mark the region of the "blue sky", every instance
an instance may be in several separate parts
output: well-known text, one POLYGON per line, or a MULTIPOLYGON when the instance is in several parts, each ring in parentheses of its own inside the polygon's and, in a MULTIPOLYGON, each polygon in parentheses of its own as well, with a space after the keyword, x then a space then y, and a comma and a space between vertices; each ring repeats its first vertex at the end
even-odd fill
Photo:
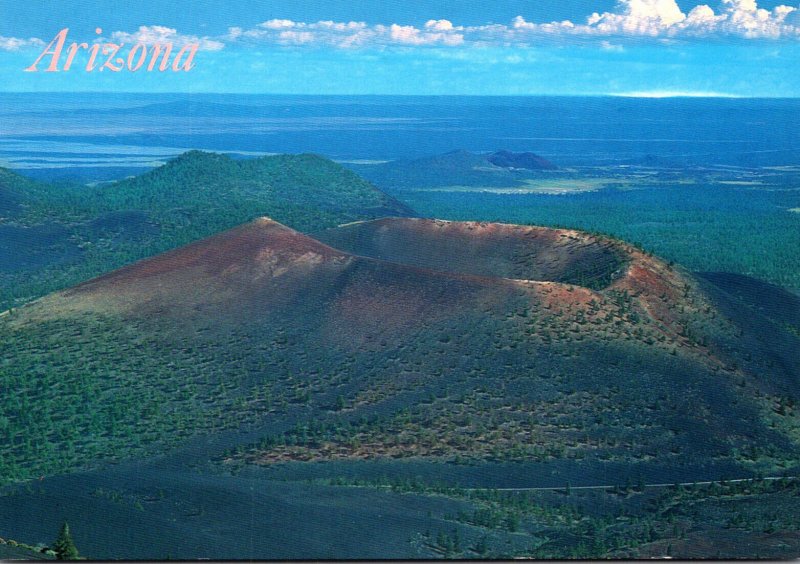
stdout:
POLYGON ((800 11, 797 4, 776 1, 726 0, 712 2, 673 0, 574 0, 418 1, 311 0, 202 2, 192 1, 113 3, 50 1, 45 10, 39 3, 0 0, 0 91, 126 91, 348 94, 621 95, 800 96, 800 11), (132 45, 172 42, 178 48, 198 44, 194 68, 188 72, 85 72, 86 53, 80 52, 69 72, 46 73, 47 56, 37 72, 25 72, 59 30, 69 27, 67 45, 74 41, 125 44, 119 54, 125 57, 132 45))

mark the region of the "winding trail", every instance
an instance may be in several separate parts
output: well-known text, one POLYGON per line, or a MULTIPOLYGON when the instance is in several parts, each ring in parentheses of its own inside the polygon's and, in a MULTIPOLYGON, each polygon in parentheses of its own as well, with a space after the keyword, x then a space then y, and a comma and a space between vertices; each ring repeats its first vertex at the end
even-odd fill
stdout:
MULTIPOLYGON (((747 478, 705 481, 670 483, 659 483, 630 486, 636 488, 661 488, 679 486, 689 486, 750 482, 786 480, 798 479, 798 476, 773 476, 761 478, 747 478)), ((558 487, 503 488, 462 488, 466 491, 558 491, 564 490, 566 486, 558 487)), ((569 490, 598 490, 611 489, 622 486, 618 484, 614 485, 569 486, 569 490)))
MULTIPOLYGON (((794 480, 799 480, 800 476, 772 476, 761 478, 746 478, 670 483, 658 483, 626 486, 633 489, 648 488, 663 488, 679 486, 691 486, 750 482, 757 483, 763 481, 794 480)), ((476 488, 452 487, 453 490, 469 492, 474 491, 514 492, 537 491, 562 491, 566 489, 566 484, 562 486, 536 487, 499 488, 483 487, 476 488)), ((616 487, 623 488, 619 483, 609 485, 599 485, 569 486, 569 490, 612 490, 616 487)), ((397 486, 380 484, 382 485, 347 485, 343 487, 381 489, 391 489, 397 486)))

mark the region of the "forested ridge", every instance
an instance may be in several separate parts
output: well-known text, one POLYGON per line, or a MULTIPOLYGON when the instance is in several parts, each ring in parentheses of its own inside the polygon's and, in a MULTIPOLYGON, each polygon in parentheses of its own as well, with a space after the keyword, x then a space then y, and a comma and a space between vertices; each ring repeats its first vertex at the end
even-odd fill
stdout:
POLYGON ((6 249, 0 251, 0 310, 16 306, 56 290, 65 288, 133 262, 214 234, 261 216, 268 216, 301 231, 313 231, 352 221, 394 215, 410 215, 410 210, 353 173, 326 159, 315 155, 280 155, 239 161, 219 154, 190 151, 160 167, 139 176, 93 186, 70 184, 51 185, 35 182, 6 169, 0 169, 0 241, 6 249))

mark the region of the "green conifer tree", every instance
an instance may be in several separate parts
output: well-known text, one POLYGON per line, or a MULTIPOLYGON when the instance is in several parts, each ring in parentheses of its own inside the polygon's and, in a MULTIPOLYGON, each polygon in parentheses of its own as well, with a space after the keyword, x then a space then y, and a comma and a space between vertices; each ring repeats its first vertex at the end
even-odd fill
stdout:
POLYGON ((62 560, 74 560, 78 558, 78 551, 72 539, 70 532, 68 523, 64 522, 59 533, 58 537, 53 546, 53 549, 56 554, 57 559, 62 560))

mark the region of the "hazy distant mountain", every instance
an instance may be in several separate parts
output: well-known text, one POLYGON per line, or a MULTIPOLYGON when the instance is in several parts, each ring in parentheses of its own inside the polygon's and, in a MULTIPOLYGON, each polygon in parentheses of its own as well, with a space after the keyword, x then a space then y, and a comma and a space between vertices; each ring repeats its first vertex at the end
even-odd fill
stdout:
POLYGON ((515 153, 507 151, 483 154, 460 150, 447 153, 418 159, 394 161, 378 165, 356 165, 351 167, 364 177, 386 190, 420 188, 450 185, 504 187, 513 186, 533 174, 558 169, 550 161, 533 153, 515 153))
POLYGON ((530 152, 516 153, 504 150, 489 155, 487 160, 494 165, 503 168, 507 168, 531 170, 553 170, 557 168, 554 164, 542 157, 530 152))

